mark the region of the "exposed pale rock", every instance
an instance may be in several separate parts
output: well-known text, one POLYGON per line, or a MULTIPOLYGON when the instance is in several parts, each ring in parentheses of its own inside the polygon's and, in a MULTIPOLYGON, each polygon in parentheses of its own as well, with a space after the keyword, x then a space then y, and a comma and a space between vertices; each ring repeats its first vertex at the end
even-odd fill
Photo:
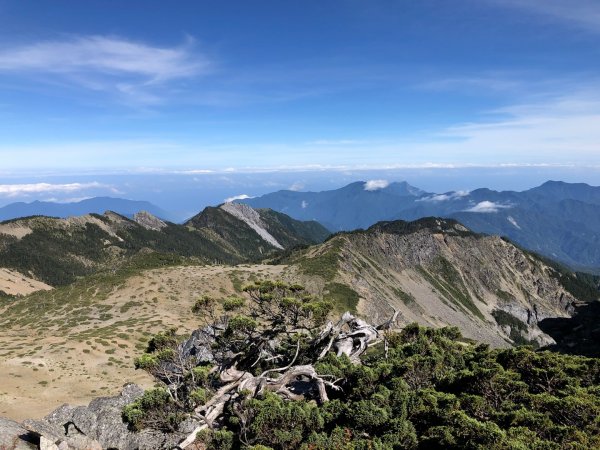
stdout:
POLYGON ((280 249, 284 248, 268 231, 258 212, 249 206, 244 204, 243 204, 229 202, 222 205, 220 208, 245 223, 257 233, 264 240, 273 246, 280 249))
POLYGON ((145 211, 141 211, 133 215, 134 221, 143 227, 147 229, 152 230, 159 231, 168 226, 166 223, 157 217, 145 211))
POLYGON ((143 395, 143 389, 133 384, 127 384, 119 396, 96 398, 87 406, 74 407, 63 405, 46 417, 43 422, 51 427, 57 427, 66 431, 65 440, 72 449, 88 448, 95 450, 102 448, 114 448, 122 450, 151 450, 163 448, 170 448, 180 437, 176 434, 169 435, 158 432, 147 432, 137 433, 130 431, 122 418, 123 407, 143 395), (89 442, 88 447, 77 447, 85 442, 89 442), (99 446, 94 447, 96 441, 99 446))

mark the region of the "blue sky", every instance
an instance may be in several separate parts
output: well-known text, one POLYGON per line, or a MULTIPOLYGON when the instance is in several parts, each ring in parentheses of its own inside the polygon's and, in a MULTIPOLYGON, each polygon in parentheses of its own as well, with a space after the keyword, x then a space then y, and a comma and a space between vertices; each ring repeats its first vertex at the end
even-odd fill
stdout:
POLYGON ((52 176, 71 176, 70 181, 79 182, 83 174, 98 174, 95 183, 112 173, 150 174, 257 172, 266 168, 284 171, 304 169, 334 170, 470 167, 582 167, 593 180, 600 165, 600 2, 593 0, 465 0, 201 1, 4 1, 0 2, 0 184, 9 185, 14 178, 42 181, 52 176))

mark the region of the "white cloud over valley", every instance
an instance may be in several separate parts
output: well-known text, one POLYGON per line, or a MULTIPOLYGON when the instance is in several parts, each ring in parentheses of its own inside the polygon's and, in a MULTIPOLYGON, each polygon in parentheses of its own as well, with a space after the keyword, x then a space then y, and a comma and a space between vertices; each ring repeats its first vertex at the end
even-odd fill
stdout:
POLYGON ((483 201, 468 209, 464 211, 468 212, 483 213, 495 213, 502 209, 506 209, 511 207, 513 205, 503 204, 499 203, 490 201, 483 201))
POLYGON ((462 198, 469 195, 470 192, 461 190, 443 194, 436 194, 426 197, 425 197, 416 201, 431 202, 438 202, 454 200, 462 198))
POLYGON ((364 190, 369 191, 375 191, 377 190, 386 188, 390 183, 386 180, 380 179, 378 180, 370 180, 366 182, 364 186, 364 190))

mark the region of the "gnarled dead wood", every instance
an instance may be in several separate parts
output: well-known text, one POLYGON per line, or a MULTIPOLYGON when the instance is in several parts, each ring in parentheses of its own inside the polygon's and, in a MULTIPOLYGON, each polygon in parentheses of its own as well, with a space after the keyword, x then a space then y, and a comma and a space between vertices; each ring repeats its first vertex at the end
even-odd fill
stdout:
POLYGON ((316 347, 326 342, 321 350, 317 359, 322 359, 333 348, 336 352, 338 356, 345 355, 349 357, 353 363, 360 363, 360 357, 370 345, 373 345, 381 340, 382 336, 380 330, 390 329, 396 320, 399 312, 395 311, 392 317, 382 325, 376 327, 361 319, 355 317, 347 311, 335 326, 331 321, 326 326, 315 341, 316 347), (348 327, 348 331, 344 332, 344 327, 348 327))
POLYGON ((258 375, 238 369, 235 364, 221 371, 218 378, 224 385, 219 388, 208 402, 195 409, 194 415, 203 422, 178 445, 182 450, 193 443, 198 432, 215 425, 228 404, 232 405, 233 411, 241 414, 238 403, 243 394, 245 398, 258 398, 266 392, 272 392, 286 399, 294 401, 313 397, 322 403, 329 401, 327 389, 339 390, 338 380, 330 381, 328 375, 319 375, 313 365, 333 349, 338 355, 347 355, 353 363, 360 363, 360 357, 368 348, 384 339, 382 330, 391 329, 397 318, 399 312, 395 311, 393 317, 383 324, 376 327, 346 311, 335 325, 330 320, 310 345, 313 353, 312 364, 295 365, 300 349, 300 340, 298 340, 295 355, 289 364, 281 368, 267 370, 258 375))

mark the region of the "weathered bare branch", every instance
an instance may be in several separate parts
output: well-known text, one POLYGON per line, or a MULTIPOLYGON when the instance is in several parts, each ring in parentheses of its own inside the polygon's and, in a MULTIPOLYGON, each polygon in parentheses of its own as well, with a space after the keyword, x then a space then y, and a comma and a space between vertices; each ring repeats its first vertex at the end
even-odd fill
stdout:
MULTIPOLYGON (((265 370, 259 375, 254 375, 250 372, 238 369, 236 365, 236 357, 229 359, 232 365, 220 369, 219 380, 223 385, 217 390, 209 401, 195 409, 195 417, 203 422, 179 446, 184 449, 194 442, 196 434, 201 430, 215 426, 228 404, 232 412, 237 415, 243 428, 248 419, 244 414, 241 401, 246 398, 259 398, 266 392, 272 392, 289 401, 295 401, 312 398, 322 403, 329 401, 328 390, 339 390, 338 382, 343 381, 330 375, 319 375, 312 365, 333 350, 339 355, 347 355, 353 363, 360 363, 360 357, 369 347, 386 340, 383 330, 389 330, 396 322, 399 312, 395 310, 393 316, 382 324, 376 327, 348 312, 344 313, 337 323, 329 321, 307 349, 302 351, 302 361, 309 363, 296 365, 301 353, 301 340, 297 339, 295 353, 289 364, 284 367, 265 370)), ((275 345, 271 345, 272 354, 263 347, 267 341, 263 341, 260 345, 259 356, 253 364, 244 366, 251 368, 257 366, 259 362, 274 361, 285 356, 275 352, 275 345)), ((258 309, 267 308, 260 296, 250 292, 251 299, 257 303, 258 309)))

